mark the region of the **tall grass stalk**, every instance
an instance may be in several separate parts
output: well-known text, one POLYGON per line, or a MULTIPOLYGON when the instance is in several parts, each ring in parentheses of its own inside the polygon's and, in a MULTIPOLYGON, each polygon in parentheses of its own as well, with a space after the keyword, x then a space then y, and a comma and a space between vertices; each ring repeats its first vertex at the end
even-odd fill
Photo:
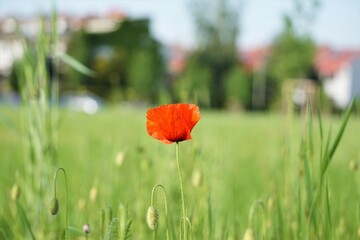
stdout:
POLYGON ((313 126, 313 120, 311 104, 308 105, 307 136, 303 137, 300 150, 300 156, 303 161, 305 178, 305 185, 307 200, 307 207, 309 211, 309 215, 306 233, 306 236, 310 236, 314 235, 318 238, 322 238, 324 233, 326 238, 332 236, 333 226, 331 216, 331 202, 329 196, 329 185, 326 176, 327 171, 336 150, 341 140, 355 103, 353 99, 344 114, 338 130, 334 139, 331 139, 331 128, 329 131, 326 138, 324 137, 322 120, 320 112, 318 112, 318 119, 320 142, 320 152, 319 156, 320 160, 317 165, 314 158, 313 126), (311 227, 312 231, 309 231, 309 224, 311 227))
MULTIPOLYGON (((40 216, 47 216, 43 212, 45 201, 49 195, 49 181, 51 169, 55 166, 57 159, 58 105, 58 79, 50 76, 47 66, 49 62, 52 64, 51 60, 55 49, 57 48, 57 41, 52 41, 57 38, 56 22, 51 26, 56 28, 48 30, 54 34, 49 35, 46 26, 45 19, 41 19, 41 27, 36 37, 35 44, 24 38, 23 43, 24 55, 19 65, 17 65, 16 74, 19 84, 23 108, 23 114, 25 134, 25 145, 24 168, 25 172, 24 181, 27 185, 24 192, 27 204, 25 208, 32 209, 26 213, 30 214, 31 223, 35 224, 35 228, 41 227, 41 220, 40 216)), ((56 19, 55 15, 52 19, 56 19)))
MULTIPOLYGON (((38 231, 34 231, 31 235, 35 237, 40 234, 48 215, 46 211, 47 200, 50 198, 51 173, 57 164, 58 139, 59 121, 59 75, 60 61, 71 64, 73 68, 80 69, 85 73, 92 73, 80 63, 65 54, 60 52, 59 47, 59 41, 60 37, 57 29, 58 23, 55 7, 49 23, 45 18, 39 18, 40 26, 35 39, 29 39, 19 31, 17 37, 22 41, 23 54, 22 59, 17 62, 14 66, 22 104, 21 113, 22 127, 19 131, 23 139, 23 162, 24 173, 20 182, 21 187, 24 199, 23 203, 27 218, 31 224, 33 229, 39 229, 38 231)), ((10 122, 1 113, 0 118, 7 123, 7 125, 14 129, 17 127, 10 122)), ((17 231, 17 235, 21 236, 21 232, 17 231)))

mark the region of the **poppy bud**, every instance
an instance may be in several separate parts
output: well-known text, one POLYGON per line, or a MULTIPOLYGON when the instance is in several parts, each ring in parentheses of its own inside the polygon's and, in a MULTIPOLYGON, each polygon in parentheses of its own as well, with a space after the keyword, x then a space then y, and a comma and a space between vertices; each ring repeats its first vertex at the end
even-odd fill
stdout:
POLYGON ((146 220, 148 225, 151 230, 155 230, 157 228, 158 222, 158 212, 155 206, 150 206, 147 211, 146 220))
POLYGON ((57 198, 55 197, 54 197, 51 202, 50 205, 50 211, 52 215, 56 215, 58 213, 59 207, 59 203, 57 198))

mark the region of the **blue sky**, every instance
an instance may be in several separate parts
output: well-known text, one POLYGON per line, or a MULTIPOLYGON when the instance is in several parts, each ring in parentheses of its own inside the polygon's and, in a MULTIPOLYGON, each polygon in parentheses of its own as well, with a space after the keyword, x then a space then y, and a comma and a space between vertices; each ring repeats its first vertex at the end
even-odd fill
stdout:
MULTIPOLYGON (((152 18, 152 31, 156 37, 165 43, 178 43, 187 46, 193 46, 196 41, 196 36, 193 24, 193 20, 189 8, 189 0, 55 0, 58 9, 62 12, 84 15, 90 13, 97 13, 102 14, 112 9, 116 8, 122 10, 130 16, 137 17, 146 16, 152 18)), ((360 0, 321 0, 321 6, 314 22, 310 28, 311 34, 319 44, 326 44, 338 48, 360 48, 360 0)), ((240 16, 241 30, 237 43, 241 48, 251 48, 270 43, 271 41, 282 28, 282 15, 293 10, 292 0, 242 0, 243 9, 240 16)), ((9 14, 24 14, 28 15, 50 11, 52 4, 52 0, 0 0, 0 17, 9 14)))

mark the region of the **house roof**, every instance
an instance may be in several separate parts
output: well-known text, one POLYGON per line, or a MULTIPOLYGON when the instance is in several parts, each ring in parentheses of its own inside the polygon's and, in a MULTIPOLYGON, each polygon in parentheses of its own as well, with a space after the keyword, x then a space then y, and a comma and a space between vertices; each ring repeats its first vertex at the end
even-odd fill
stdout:
POLYGON ((187 50, 180 45, 178 44, 172 44, 174 45, 170 45, 167 50, 168 50, 167 55, 168 53, 168 71, 172 74, 176 75, 182 72, 185 68, 187 55, 188 55, 188 50, 187 50))
POLYGON ((360 57, 360 50, 338 50, 332 49, 328 47, 318 47, 316 51, 315 62, 315 66, 318 72, 321 76, 331 76, 333 75, 338 71, 345 65, 350 63, 354 58, 359 57, 360 57))
MULTIPOLYGON (((360 56, 360 49, 354 49, 336 50, 329 47, 323 46, 319 46, 316 50, 316 53, 314 61, 315 67, 320 76, 331 76, 341 69, 344 65, 349 63, 355 58, 360 56)), ((243 63, 248 70, 253 72, 258 70, 262 67, 264 63, 266 58, 271 54, 271 49, 270 45, 265 47, 261 47, 254 49, 249 50, 242 52, 242 59, 243 63)))
POLYGON ((242 56, 242 61, 246 69, 252 72, 259 70, 263 65, 265 62, 266 57, 269 56, 269 55, 271 51, 271 47, 267 46, 263 47, 262 47, 245 51, 242 53, 241 58, 242 56))

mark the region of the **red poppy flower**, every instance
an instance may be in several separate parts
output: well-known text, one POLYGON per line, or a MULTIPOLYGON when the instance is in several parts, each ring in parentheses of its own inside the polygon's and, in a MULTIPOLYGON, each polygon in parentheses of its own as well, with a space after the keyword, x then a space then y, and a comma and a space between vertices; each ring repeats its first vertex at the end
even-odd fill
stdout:
POLYGON ((164 143, 169 144, 182 141, 192 139, 190 134, 193 128, 199 120, 201 116, 199 111, 199 107, 193 104, 168 104, 153 108, 149 109, 147 112, 147 121, 146 125, 148 134, 154 138, 164 143))

